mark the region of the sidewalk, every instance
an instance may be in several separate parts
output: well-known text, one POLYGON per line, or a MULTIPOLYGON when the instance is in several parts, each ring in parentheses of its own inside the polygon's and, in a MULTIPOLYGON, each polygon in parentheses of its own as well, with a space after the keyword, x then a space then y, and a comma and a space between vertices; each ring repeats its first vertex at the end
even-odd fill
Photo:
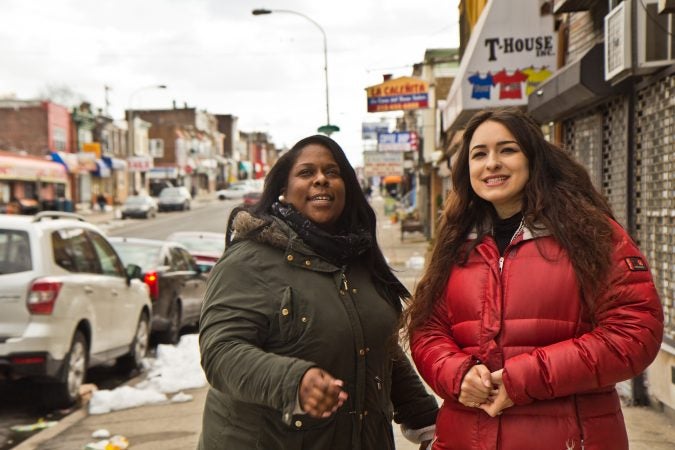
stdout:
MULTIPOLYGON (((104 428, 115 434, 120 434, 129 438, 131 450, 187 450, 196 448, 201 427, 202 410, 208 387, 186 392, 195 397, 191 402, 141 407, 99 415, 88 415, 86 409, 78 411, 63 419, 55 427, 45 430, 19 445, 13 450, 82 450, 87 443, 97 441, 90 436, 97 429, 104 428)), ((401 280, 412 290, 422 271, 419 265, 419 257, 424 257, 428 247, 427 242, 420 233, 407 234, 401 243, 399 224, 391 224, 383 214, 382 199, 374 198, 372 202, 378 216, 378 241, 385 255, 401 280)), ((623 411, 628 429, 631 450, 675 450, 675 420, 650 408, 634 407, 625 407, 623 411)), ((411 444, 401 437, 397 426, 395 426, 397 450, 417 450, 419 446, 411 444)), ((106 221, 106 213, 93 213, 88 219, 92 221, 106 221)))

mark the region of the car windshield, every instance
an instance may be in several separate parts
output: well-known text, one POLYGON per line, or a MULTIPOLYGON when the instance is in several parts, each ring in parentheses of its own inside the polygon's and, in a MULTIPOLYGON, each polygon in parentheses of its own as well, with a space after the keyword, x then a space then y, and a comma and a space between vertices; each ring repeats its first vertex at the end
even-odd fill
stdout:
POLYGON ((144 272, 154 268, 160 265, 161 248, 157 246, 152 245, 124 242, 113 242, 113 246, 119 255, 124 265, 133 264, 139 265, 144 272))
POLYGON ((129 197, 125 202, 126 205, 142 205, 146 203, 147 203, 147 198, 143 197, 139 197, 133 196, 134 197, 129 197))
POLYGON ((224 235, 222 239, 206 237, 190 236, 180 236, 170 239, 182 244, 191 252, 223 253, 225 246, 225 242, 224 235))
POLYGON ((166 188, 161 191, 160 196, 161 197, 172 197, 179 196, 181 191, 177 188, 166 188))
POLYGON ((0 275, 27 271, 32 270, 32 261, 30 252, 29 239, 28 234, 24 231, 0 229, 0 275))

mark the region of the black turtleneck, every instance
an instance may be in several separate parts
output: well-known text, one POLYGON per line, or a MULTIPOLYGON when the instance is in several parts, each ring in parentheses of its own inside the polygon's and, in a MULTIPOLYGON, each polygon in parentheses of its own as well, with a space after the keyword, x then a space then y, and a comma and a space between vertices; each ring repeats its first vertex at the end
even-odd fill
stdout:
POLYGON ((496 219, 493 229, 493 235, 498 247, 500 255, 502 255, 514 236, 514 234, 518 229, 523 216, 521 212, 519 212, 514 215, 505 219, 496 219))

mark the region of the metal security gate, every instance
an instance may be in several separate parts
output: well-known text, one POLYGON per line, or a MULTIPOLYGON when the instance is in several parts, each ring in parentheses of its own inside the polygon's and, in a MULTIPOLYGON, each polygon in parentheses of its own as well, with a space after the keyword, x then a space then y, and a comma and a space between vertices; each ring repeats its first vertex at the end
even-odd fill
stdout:
POLYGON ((634 155, 635 177, 634 203, 635 207, 636 239, 638 244, 650 263, 655 282, 664 306, 665 322, 664 342, 675 347, 675 148, 675 74, 670 74, 651 84, 637 87, 635 111, 635 151, 634 155))

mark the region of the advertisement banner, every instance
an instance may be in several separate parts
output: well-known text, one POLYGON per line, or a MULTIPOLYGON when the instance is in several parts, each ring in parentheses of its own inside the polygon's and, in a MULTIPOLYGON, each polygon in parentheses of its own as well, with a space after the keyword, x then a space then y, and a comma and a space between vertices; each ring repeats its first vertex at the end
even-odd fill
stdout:
POLYGON ((406 132, 381 133, 378 137, 378 151, 412 151, 417 150, 418 146, 417 132, 406 132))
POLYGON ((383 83, 366 88, 367 96, 367 108, 368 112, 381 112, 397 110, 408 110, 428 108, 428 94, 429 88, 427 82, 413 77, 401 77, 392 80, 388 80, 383 83))
POLYGON ((403 168, 404 161, 402 152, 363 152, 364 162, 364 176, 368 177, 375 176, 383 177, 393 175, 402 175, 404 172, 403 168))
POLYGON ((388 133, 389 129, 389 124, 380 122, 371 123, 363 122, 362 125, 362 140, 377 140, 380 133, 388 133))

